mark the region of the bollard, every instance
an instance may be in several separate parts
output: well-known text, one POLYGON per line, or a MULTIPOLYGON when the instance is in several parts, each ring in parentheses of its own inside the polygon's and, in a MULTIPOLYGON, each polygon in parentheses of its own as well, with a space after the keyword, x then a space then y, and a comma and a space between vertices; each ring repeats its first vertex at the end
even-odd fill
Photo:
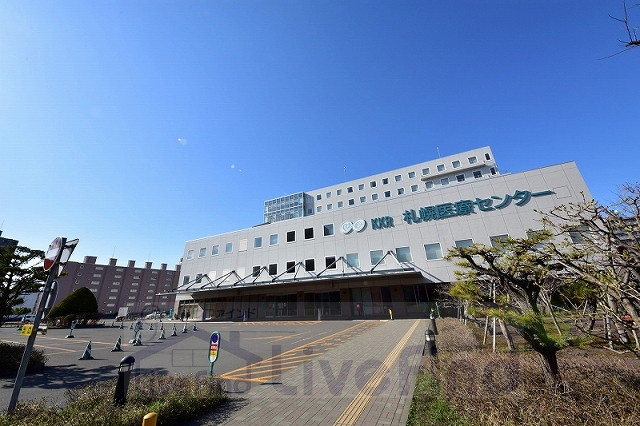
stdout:
POLYGON ((133 356, 127 356, 122 359, 119 366, 118 371, 118 377, 113 401, 114 405, 118 405, 121 406, 125 404, 129 383, 131 373, 135 360, 133 356))
POLYGON ((192 330, 194 331, 198 331, 196 323, 194 323, 192 330))
POLYGON ((390 320, 393 320, 393 316, 392 311, 391 309, 388 309, 388 313, 389 313, 390 320))
POLYGON ((428 354, 432 356, 436 356, 437 354, 436 340, 435 335, 433 331, 428 328, 425 332, 425 342, 422 355, 428 354))
POLYGON ((165 334, 165 330, 163 329, 162 328, 161 333, 158 339, 159 340, 164 340, 166 339, 165 334))
POLYGON ((177 329, 175 324, 174 323, 172 332, 171 336, 177 336, 177 329))
POLYGON ((183 327, 182 333, 187 333, 188 331, 187 332, 187 327, 186 322, 183 327))
POLYGON ((153 412, 151 412, 144 416, 142 424, 142 426, 156 426, 157 420, 157 413, 153 412))
POLYGON ((430 329, 433 331, 434 335, 438 335, 438 332, 435 317, 433 313, 433 311, 430 316, 430 329))

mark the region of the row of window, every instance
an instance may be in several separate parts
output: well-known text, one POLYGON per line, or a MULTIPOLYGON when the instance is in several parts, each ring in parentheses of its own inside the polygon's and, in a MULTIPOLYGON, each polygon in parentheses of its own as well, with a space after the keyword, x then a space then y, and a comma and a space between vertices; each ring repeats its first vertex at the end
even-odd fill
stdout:
MULTIPOLYGON (((424 244, 424 250, 426 261, 436 260, 440 260, 444 258, 442 247, 439 242, 424 244)), ((305 270, 311 272, 316 271, 317 268, 315 259, 311 258, 301 262, 293 261, 287 261, 283 272, 288 273, 296 273, 298 263, 303 263, 305 270)), ((383 265, 387 262, 384 250, 371 250, 369 253, 369 266, 383 265)), ((408 263, 413 262, 413 257, 410 247, 397 247, 395 250, 395 256, 399 262, 408 263)), ((358 253, 347 253, 344 258, 347 267, 356 269, 361 267, 360 257, 358 253)), ((336 256, 326 256, 324 259, 324 265, 323 269, 337 269, 338 262, 336 256)), ((500 247, 501 242, 508 238, 508 234, 502 234, 489 237, 492 247, 500 247)), ((454 241, 455 247, 470 247, 473 243, 473 239, 464 239, 454 241)), ((275 276, 279 274, 278 264, 274 263, 266 266, 269 275, 275 276)), ((263 267, 258 265, 252 267, 252 276, 258 277, 263 267)), ((190 276, 183 277, 183 284, 187 284, 190 280, 190 276)), ((196 275, 196 282, 201 282, 202 274, 196 275)))
MULTIPOLYGON (((334 235, 334 224, 327 224, 323 226, 323 236, 330 236, 334 235)), ((269 246, 276 246, 279 242, 279 233, 269 235, 268 242, 269 246)), ((314 228, 304 228, 304 239, 306 240, 313 239, 315 235, 314 228)), ((286 242, 288 243, 296 241, 297 235, 296 230, 286 232, 286 242)), ((262 248, 264 243, 263 237, 254 237, 253 248, 262 248)), ((233 253, 233 242, 227 242, 224 246, 224 253, 233 253)), ((212 246, 211 251, 211 256, 220 255, 220 245, 217 244, 212 246)), ((238 251, 246 251, 247 247, 247 239, 241 241, 240 239, 238 251)), ((207 248, 205 247, 199 248, 198 257, 203 259, 207 254, 207 248)), ((192 260, 196 251, 192 249, 187 251, 187 260, 192 260)))
MULTIPOLYGON (((455 160, 451 162, 451 166, 454 170, 463 166, 460 160, 455 160)), ((476 156, 467 157, 468 164, 471 165, 478 163, 478 160, 476 156)), ((446 171, 446 165, 443 163, 436 166, 437 172, 442 172, 446 171)), ((431 171, 429 167, 422 168, 422 176, 427 176, 431 174, 431 171)), ((408 180, 416 178, 416 171, 411 171, 407 173, 408 180)), ((378 184, 375 180, 369 182, 369 188, 376 188, 378 184)), ((403 178, 401 174, 394 175, 395 182, 400 182, 403 178)), ((365 183, 359 183, 356 190, 361 191, 365 189, 365 183)), ((352 186, 346 187, 346 193, 354 193, 354 187, 352 186)), ((382 185, 386 185, 389 184, 389 178, 386 177, 381 180, 382 185)), ((339 196, 343 194, 343 189, 336 189, 336 195, 339 196)), ((480 171, 474 172, 474 177, 478 178, 482 176, 480 171), (476 173, 480 173, 480 175, 476 177, 476 173)), ((333 193, 329 191, 325 195, 326 198, 331 198, 333 193)), ((316 200, 322 200, 322 194, 316 194, 316 200)), ((489 153, 485 153, 485 159, 490 160, 491 158, 489 153)), ((418 190, 417 185, 411 186, 413 192, 418 190)), ((495 169, 492 169, 492 174, 495 174, 495 169)), ((372 200, 377 200, 377 194, 376 197, 372 200)), ((464 179, 464 175, 461 175, 464 179)), ((361 196, 361 202, 363 202, 361 196)), ((339 205, 338 207, 343 207, 339 205)))

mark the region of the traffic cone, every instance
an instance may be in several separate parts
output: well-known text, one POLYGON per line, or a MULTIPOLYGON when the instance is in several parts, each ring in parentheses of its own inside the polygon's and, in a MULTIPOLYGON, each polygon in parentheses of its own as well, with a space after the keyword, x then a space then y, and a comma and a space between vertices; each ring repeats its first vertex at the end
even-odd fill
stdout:
POLYGON ((160 330, 164 330, 164 324, 161 322, 160 330))
POLYGON ((115 324, 115 323, 113 320, 110 327, 113 328, 115 324))
POLYGON ((141 346, 143 345, 141 341, 141 334, 140 331, 137 335, 137 336, 133 345, 134 346, 141 346))
POLYGON ((159 340, 163 340, 167 339, 165 337, 165 332, 163 328, 161 331, 160 337, 159 335, 159 340))
POLYGON ((196 323, 194 323, 193 327, 193 331, 198 331, 196 323))
POLYGON ((122 351, 121 344, 121 337, 118 337, 118 338, 115 344, 113 350, 112 348, 111 352, 122 351))
POLYGON ((83 354, 79 360, 90 360, 94 359, 91 355, 91 342, 90 340, 86 347, 83 354))
POLYGON ((124 327, 123 322, 121 322, 119 328, 119 329, 123 329, 124 327))
POLYGON ((133 326, 133 324, 132 322, 129 328, 131 331, 134 327, 133 326))
POLYGON ((188 331, 187 332, 187 327, 186 322, 183 327, 182 333, 187 333, 188 331))
POLYGON ((73 332, 73 328, 70 328, 69 334, 65 337, 68 338, 74 338, 73 332))
POLYGON ((153 325, 153 323, 151 323, 149 327, 149 330, 154 330, 153 325))
POLYGON ((177 336, 177 329, 175 323, 173 326, 173 330, 171 336, 177 336))

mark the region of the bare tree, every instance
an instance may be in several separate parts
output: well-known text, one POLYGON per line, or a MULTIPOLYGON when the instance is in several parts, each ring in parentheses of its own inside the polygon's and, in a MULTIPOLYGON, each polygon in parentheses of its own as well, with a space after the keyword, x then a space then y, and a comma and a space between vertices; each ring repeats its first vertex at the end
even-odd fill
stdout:
MULTIPOLYGON (((634 47, 640 46, 640 41, 637 34, 637 27, 631 27, 629 21, 629 17, 627 5, 626 6, 626 0, 623 3, 624 14, 624 18, 619 18, 609 15, 609 17, 615 20, 624 24, 625 26, 628 37, 628 40, 618 40, 624 47, 624 49, 612 55, 610 55, 602 59, 610 58, 626 51, 634 47)), ((633 6, 638 6, 637 4, 633 6)))

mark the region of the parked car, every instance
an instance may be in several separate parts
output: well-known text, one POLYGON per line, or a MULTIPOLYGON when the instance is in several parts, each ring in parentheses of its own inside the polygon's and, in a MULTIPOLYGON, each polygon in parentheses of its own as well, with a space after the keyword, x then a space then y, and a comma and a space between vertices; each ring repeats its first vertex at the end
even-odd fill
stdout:
POLYGON ((27 314, 22 316, 21 323, 25 324, 29 324, 34 323, 36 316, 35 314, 27 314))

